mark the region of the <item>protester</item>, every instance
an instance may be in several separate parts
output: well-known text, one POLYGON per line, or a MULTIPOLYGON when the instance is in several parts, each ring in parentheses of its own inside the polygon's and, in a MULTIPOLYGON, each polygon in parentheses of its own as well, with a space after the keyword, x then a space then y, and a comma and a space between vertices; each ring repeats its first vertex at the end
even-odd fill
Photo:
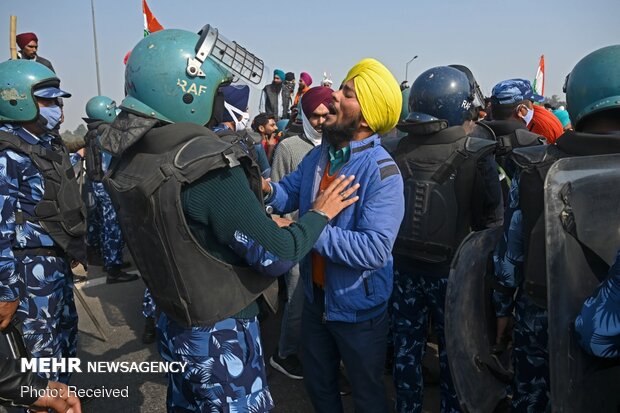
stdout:
POLYGON ((30 32, 26 33, 21 33, 16 36, 16 42, 20 50, 18 52, 18 59, 31 60, 35 61, 42 64, 48 68, 53 72, 55 71, 50 61, 42 57, 38 53, 38 39, 35 33, 30 32))
POLYGON ((291 116, 291 104, 293 100, 294 91, 295 87, 295 76, 293 72, 287 72, 285 75, 285 79, 283 83, 282 90, 282 98, 283 114, 281 119, 289 119, 291 116))
MULTIPOLYGON (((322 126, 329 112, 328 107, 331 102, 333 90, 325 87, 315 87, 306 92, 301 101, 304 130, 303 134, 291 136, 283 140, 277 147, 274 154, 271 171, 272 182, 278 182, 296 169, 301 161, 311 149, 321 144, 322 136, 322 126)), ((284 309, 278 347, 270 359, 270 365, 290 378, 297 379, 303 379, 303 370, 302 365, 297 355, 300 346, 301 320, 304 299, 303 286, 299 281, 300 273, 299 265, 295 265, 285 276, 287 294, 287 299, 284 309)), ((297 220, 297 213, 286 215, 286 219, 297 220)))
POLYGON ((313 253, 301 261, 300 270, 306 297, 302 317, 302 330, 304 382, 316 412, 333 412, 342 411, 338 382, 340 360, 344 363, 351 386, 356 411, 387 412, 388 408, 383 376, 388 325, 387 304, 392 288, 392 246, 403 216, 402 180, 398 168, 380 143, 380 135, 389 131, 397 123, 401 108, 401 94, 398 84, 391 73, 375 59, 363 59, 349 71, 340 90, 335 92, 322 128, 324 141, 305 157, 296 170, 278 183, 263 183, 264 191, 270 194, 268 200, 276 213, 283 214, 299 209, 300 214, 306 214, 313 202, 332 181, 342 174, 354 174, 361 185, 359 202, 329 223, 315 244, 313 253))
POLYGON ((297 107, 299 103, 300 98, 309 90, 312 83, 312 77, 306 72, 301 72, 299 79, 299 83, 297 92, 293 103, 293 107, 297 107))
POLYGON ((278 134, 278 129, 275 117, 264 113, 261 113, 255 117, 252 123, 252 129, 256 132, 260 134, 261 139, 261 143, 260 143, 270 165, 274 151, 279 142, 280 138, 278 134))
POLYGON ((276 121, 282 118, 286 115, 288 108, 284 109, 285 99, 282 97, 287 89, 283 89, 283 82, 285 78, 285 73, 279 69, 274 70, 273 81, 264 87, 261 93, 259 107, 259 113, 264 113, 269 116, 273 116, 276 121))
POLYGON ((562 125, 564 131, 571 130, 573 129, 572 126, 569 115, 568 111, 567 111, 563 109, 557 109, 552 111, 552 112, 558 119, 562 125))

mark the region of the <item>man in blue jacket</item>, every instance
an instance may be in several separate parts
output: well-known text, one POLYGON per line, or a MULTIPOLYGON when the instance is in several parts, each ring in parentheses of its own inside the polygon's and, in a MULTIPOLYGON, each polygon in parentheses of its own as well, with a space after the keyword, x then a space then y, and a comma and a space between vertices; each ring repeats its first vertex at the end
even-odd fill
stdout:
POLYGON ((302 215, 309 210, 314 199, 334 179, 341 175, 355 175, 360 187, 357 193, 359 201, 330 222, 323 230, 311 253, 301 261, 300 269, 306 297, 302 318, 302 332, 304 375, 307 391, 317 412, 341 412, 342 408, 338 386, 338 373, 340 361, 344 362, 351 383, 356 412, 388 412, 388 407, 383 380, 383 373, 388 325, 387 303, 392 291, 393 276, 391 251, 404 213, 403 184, 399 169, 380 143, 380 136, 394 127, 400 115, 402 100, 398 84, 391 73, 375 59, 364 59, 350 70, 340 90, 334 93, 328 116, 323 126, 323 143, 308 154, 296 170, 278 183, 265 184, 264 189, 269 193, 268 202, 279 215, 298 209, 302 215))

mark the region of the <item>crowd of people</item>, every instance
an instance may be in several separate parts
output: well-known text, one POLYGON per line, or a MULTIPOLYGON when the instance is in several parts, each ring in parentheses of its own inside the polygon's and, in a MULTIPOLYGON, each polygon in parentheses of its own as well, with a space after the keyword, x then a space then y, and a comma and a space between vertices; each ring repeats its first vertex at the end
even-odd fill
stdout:
MULTIPOLYGON (((123 249, 126 242, 145 285, 143 342, 157 341, 163 360, 188 363, 185 371, 168 374, 168 412, 271 411, 275 406, 266 377, 266 363, 293 380, 303 380, 315 412, 342 412, 341 374, 346 373, 356 412, 421 412, 424 401, 424 356, 431 329, 439 350, 440 412, 481 411, 466 390, 483 373, 500 369, 507 374, 491 374, 502 383, 494 411, 545 412, 567 402, 551 389, 560 378, 550 360, 550 326, 559 321, 549 315, 559 305, 551 257, 573 267, 582 278, 597 276, 589 291, 562 289, 574 304, 562 340, 579 344, 586 364, 598 372, 599 360, 620 357, 620 230, 620 192, 583 194, 591 202, 612 205, 606 216, 589 217, 617 231, 588 235, 579 204, 570 202, 592 185, 574 185, 558 189, 565 206, 561 219, 574 255, 548 241, 554 218, 546 210, 555 170, 575 157, 584 164, 620 160, 620 44, 601 48, 580 59, 565 81, 566 107, 547 106, 528 80, 516 78, 499 81, 485 98, 471 70, 462 64, 428 68, 409 86, 399 83, 384 65, 371 57, 354 64, 335 91, 327 78, 316 87, 310 74, 274 71, 272 81, 261 90, 258 113, 252 118, 248 104, 256 74, 243 70, 247 55, 230 65, 215 54, 200 57, 210 25, 197 34, 186 30, 162 30, 140 40, 126 60, 125 95, 120 105, 105 95, 91 98, 85 108, 88 131, 83 143, 62 142, 58 132, 63 119, 62 98, 69 98, 50 62, 38 56, 38 37, 33 33, 18 34, 19 58, 0 63, 0 244, 0 329, 19 325, 29 357, 75 358, 78 320, 73 299, 74 265, 104 265, 107 283, 134 282, 139 276, 124 272, 123 249), (476 307, 491 308, 488 339, 475 364, 455 356, 455 327, 462 336, 468 314, 478 314, 476 307), (277 348, 271 356, 263 353, 259 314, 277 308, 279 288, 285 303, 277 348), (465 268, 465 279, 484 288, 486 302, 474 303, 455 321, 452 298, 459 295, 459 268, 465 268), (467 267, 466 244, 492 238, 489 250, 477 249, 485 268, 467 267), (390 407, 384 380, 386 365, 391 370, 396 399, 390 407), (88 184, 80 190, 75 172, 84 157, 88 184)), ((10 354, 1 354, 0 398, 19 405, 79 413, 80 401, 66 392, 69 374, 20 372, 10 354), (55 397, 23 398, 15 389, 24 383, 35 388, 60 388, 55 397)), ((609 379, 598 391, 617 388, 618 372, 602 366, 609 379)), ((588 389, 586 375, 572 370, 566 381, 588 389)), ((599 395, 583 393, 572 411, 584 411, 584 400, 599 395)), ((573 350, 552 354, 554 360, 575 359, 573 350)))

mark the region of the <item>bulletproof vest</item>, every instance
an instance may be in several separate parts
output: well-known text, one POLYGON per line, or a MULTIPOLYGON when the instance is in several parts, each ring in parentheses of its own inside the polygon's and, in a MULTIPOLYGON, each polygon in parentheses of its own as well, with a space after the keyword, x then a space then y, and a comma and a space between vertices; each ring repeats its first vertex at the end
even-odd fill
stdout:
POLYGON ((403 256, 430 263, 442 263, 450 260, 463 238, 470 232, 472 203, 478 161, 484 156, 493 152, 495 147, 494 141, 466 136, 463 127, 451 127, 435 133, 415 135, 411 134, 401 139, 393 156, 402 174, 404 182, 405 212, 393 252, 403 256))
POLYGON ((524 292, 540 307, 546 308, 547 304, 546 240, 544 209, 544 184, 548 171, 555 162, 562 158, 568 157, 620 153, 620 139, 609 137, 572 132, 568 132, 558 139, 557 144, 517 149, 513 151, 512 158, 520 170, 519 193, 519 202, 522 214, 522 226, 523 230, 525 258, 524 265, 524 292))
POLYGON ((184 327, 208 326, 237 313, 257 298, 275 279, 258 275, 252 268, 228 264, 212 256, 193 236, 182 209, 181 194, 183 186, 191 184, 211 171, 242 166, 257 198, 262 203, 260 172, 247 153, 237 146, 224 142, 211 131, 198 125, 178 123, 151 129, 136 143, 125 150, 120 158, 116 158, 103 181, 117 210, 124 236, 137 265, 157 304, 167 315, 184 327))
POLYGON ((222 140, 231 144, 238 145, 248 154, 254 163, 258 164, 258 157, 254 143, 253 139, 250 137, 246 131, 238 132, 233 131, 229 129, 222 129, 216 132, 216 133, 222 140))
POLYGON ((483 124, 494 131, 498 145, 496 155, 497 162, 511 178, 514 173, 514 166, 509 159, 510 153, 515 149, 526 147, 543 145, 546 141, 544 137, 529 131, 522 122, 514 120, 503 120, 501 121, 495 121, 483 122, 483 124))
POLYGON ((25 216, 25 212, 17 209, 15 221, 16 224, 22 224, 27 221, 38 222, 60 248, 73 259, 86 263, 86 251, 84 237, 86 230, 85 210, 81 197, 74 170, 65 147, 55 140, 51 142, 52 149, 47 149, 40 145, 33 145, 26 142, 17 136, 9 133, 0 131, 0 150, 10 149, 28 156, 42 175, 44 183, 44 193, 42 198, 36 206, 34 216, 25 216))
POLYGON ((88 124, 88 131, 84 138, 86 144, 85 149, 86 171, 88 178, 92 181, 101 182, 104 175, 102 157, 102 150, 98 141, 98 137, 109 124, 102 121, 99 121, 88 124))

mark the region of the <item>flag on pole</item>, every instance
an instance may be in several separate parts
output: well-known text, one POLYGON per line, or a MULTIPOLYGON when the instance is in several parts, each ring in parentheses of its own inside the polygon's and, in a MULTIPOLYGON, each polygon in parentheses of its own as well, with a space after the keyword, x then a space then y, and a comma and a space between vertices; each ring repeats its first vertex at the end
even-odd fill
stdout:
POLYGON ((536 75, 533 86, 535 93, 540 94, 538 95, 544 96, 544 73, 545 69, 544 62, 544 55, 541 55, 536 75))
POLYGON ((150 10, 147 4, 146 0, 142 0, 142 4, 144 21, 144 35, 145 37, 152 33, 163 29, 163 27, 153 15, 150 10))

